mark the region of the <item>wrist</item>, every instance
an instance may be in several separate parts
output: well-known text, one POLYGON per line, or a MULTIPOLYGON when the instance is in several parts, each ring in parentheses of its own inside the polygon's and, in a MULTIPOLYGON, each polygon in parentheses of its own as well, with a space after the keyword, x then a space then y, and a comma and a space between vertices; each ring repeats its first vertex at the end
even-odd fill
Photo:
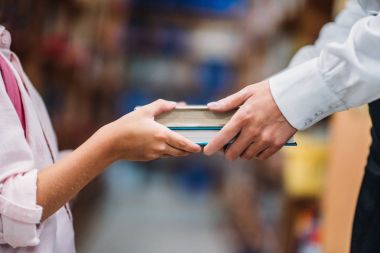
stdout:
POLYGON ((110 123, 98 129, 91 139, 93 139, 94 143, 100 151, 100 159, 104 160, 108 163, 111 164, 116 161, 121 159, 121 157, 117 143, 118 139, 114 132, 116 132, 112 123, 110 123))

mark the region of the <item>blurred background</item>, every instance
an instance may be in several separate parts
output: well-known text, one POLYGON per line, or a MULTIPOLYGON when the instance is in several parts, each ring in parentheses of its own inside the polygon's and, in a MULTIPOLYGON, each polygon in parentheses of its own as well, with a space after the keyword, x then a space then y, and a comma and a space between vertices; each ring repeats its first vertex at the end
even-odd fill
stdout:
MULTIPOLYGON (((236 91, 248 84, 258 82, 285 68, 297 49, 315 40, 322 25, 330 21, 344 5, 344 1, 326 0, 68 0, 0 0, 3 10, 1 23, 11 31, 13 40, 12 48, 20 57, 26 71, 46 102, 58 137, 60 149, 74 149, 101 126, 131 111, 136 105, 143 105, 159 98, 184 101, 190 104, 203 104, 236 91)), ((206 158, 200 155, 179 159, 165 159, 148 163, 119 162, 113 165, 80 193, 72 203, 78 253, 126 252, 131 253, 286 253, 348 252, 353 213, 369 144, 369 121, 366 107, 335 115, 305 132, 297 134, 298 148, 285 148, 276 156, 265 162, 228 162, 221 156, 206 158)))

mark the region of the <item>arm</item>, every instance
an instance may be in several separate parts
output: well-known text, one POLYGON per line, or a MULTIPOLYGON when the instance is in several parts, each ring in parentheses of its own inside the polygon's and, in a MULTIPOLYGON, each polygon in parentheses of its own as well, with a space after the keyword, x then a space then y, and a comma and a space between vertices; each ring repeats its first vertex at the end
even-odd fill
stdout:
POLYGON ((8 244, 15 247, 37 246, 39 242, 38 224, 54 213, 66 203, 95 177, 101 173, 113 162, 120 159, 124 159, 136 161, 144 161, 153 160, 163 156, 181 156, 200 151, 200 147, 154 121, 154 117, 164 112, 174 109, 176 103, 160 100, 139 109, 101 128, 85 143, 55 164, 39 170, 35 167, 33 155, 31 150, 25 139, 23 131, 18 121, 17 115, 2 86, 2 80, 0 77, 0 113, 1 117, 0 126, 0 224, 0 244, 8 244))
POLYGON ((352 27, 356 22, 362 18, 366 17, 367 15, 361 7, 356 0, 350 0, 346 5, 346 6, 337 16, 334 21, 323 26, 317 40, 313 45, 309 45, 302 48, 297 52, 290 62, 289 67, 293 67, 319 56, 323 48, 330 43, 334 42, 339 43, 344 43, 347 39, 350 33, 352 27))
POLYGON ((226 152, 226 157, 232 160, 240 156, 247 159, 256 158, 265 159, 277 152, 288 139, 298 130, 306 129, 316 122, 333 113, 370 102, 380 97, 380 52, 379 48, 380 38, 380 15, 366 17, 357 21, 351 29, 348 37, 343 43, 336 42, 326 43, 322 48, 319 56, 296 66, 262 83, 249 86, 237 93, 216 103, 209 104, 210 109, 218 111, 229 110, 237 106, 242 105, 234 117, 211 143, 205 149, 206 154, 213 154, 240 132, 239 136, 226 152))
POLYGON ((269 80, 271 91, 275 101, 282 113, 292 126, 300 130, 304 130, 332 113, 348 109, 374 101, 380 97, 380 52, 379 48, 380 38, 380 16, 368 16, 357 21, 352 28, 348 37, 343 43, 335 42, 329 43, 325 45, 318 56, 278 75, 269 80))
POLYGON ((95 177, 102 172, 113 162, 121 159, 125 159, 135 161, 146 161, 158 159, 162 156, 183 156, 200 151, 200 147, 181 136, 154 121, 154 117, 160 114, 174 109, 176 103, 165 101, 157 101, 149 105, 141 108, 102 128, 98 131, 88 140, 76 150, 55 164, 38 172, 37 195, 37 204, 43 207, 43 212, 42 219, 45 219, 54 213, 74 196, 87 184, 95 177))

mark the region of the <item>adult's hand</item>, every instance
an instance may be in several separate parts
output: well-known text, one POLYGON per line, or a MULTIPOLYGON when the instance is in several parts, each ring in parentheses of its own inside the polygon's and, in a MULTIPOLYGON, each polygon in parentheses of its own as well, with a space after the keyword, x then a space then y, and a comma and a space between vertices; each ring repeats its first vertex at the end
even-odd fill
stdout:
POLYGON ((216 112, 225 112, 240 107, 233 117, 224 127, 220 132, 204 149, 205 155, 212 155, 220 150, 234 138, 237 136, 236 140, 227 148, 225 155, 228 160, 236 160, 239 156, 244 159, 249 160, 253 158, 264 160, 268 158, 280 150, 283 146, 297 131, 294 127, 292 127, 282 114, 275 102, 271 93, 268 80, 260 83, 248 86, 236 93, 219 101, 208 104, 209 109, 216 112))

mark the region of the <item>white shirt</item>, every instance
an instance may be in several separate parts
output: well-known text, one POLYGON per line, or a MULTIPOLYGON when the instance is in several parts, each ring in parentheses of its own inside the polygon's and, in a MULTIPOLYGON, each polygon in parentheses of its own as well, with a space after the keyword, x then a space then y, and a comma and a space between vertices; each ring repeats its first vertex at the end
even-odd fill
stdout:
POLYGON ((305 129, 334 112, 346 110, 350 108, 369 103, 380 98, 380 14, 380 0, 350 0, 343 11, 339 14, 334 22, 324 26, 316 43, 300 50, 293 59, 288 69, 269 79, 272 94, 281 111, 290 124, 299 130, 305 129))
POLYGON ((51 253, 75 253, 74 242, 74 234, 70 210, 67 204, 43 222, 41 223, 42 207, 36 204, 37 182, 37 171, 53 164, 59 155, 54 132, 50 120, 43 102, 39 95, 25 74, 16 55, 9 49, 11 40, 10 36, 4 27, 0 26, 0 54, 10 67, 16 79, 20 91, 24 109, 26 124, 25 134, 17 114, 4 86, 2 75, 0 75, 0 253, 51 253))

